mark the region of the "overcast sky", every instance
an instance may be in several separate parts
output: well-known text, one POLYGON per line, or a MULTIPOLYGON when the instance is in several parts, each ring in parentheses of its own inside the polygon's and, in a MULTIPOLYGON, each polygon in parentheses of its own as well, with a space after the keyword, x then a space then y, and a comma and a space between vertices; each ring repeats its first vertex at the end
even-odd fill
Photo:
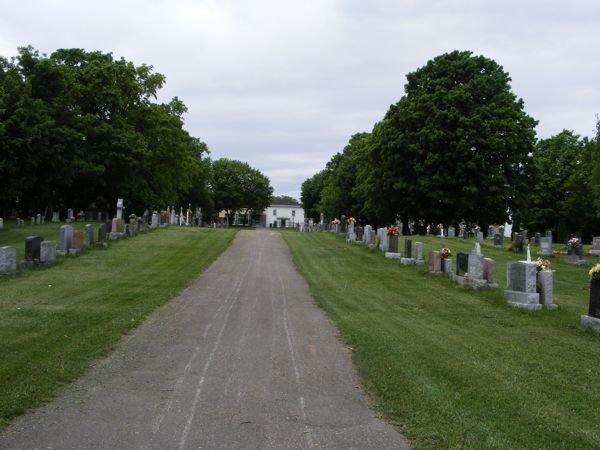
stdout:
POLYGON ((269 176, 276 194, 299 197, 301 182, 323 168, 332 155, 342 150, 352 134, 370 130, 403 94, 406 74, 424 65, 430 58, 454 50, 470 50, 496 60, 511 75, 513 92, 524 100, 526 112, 539 121, 537 137, 546 138, 568 128, 585 137, 593 134, 596 114, 600 113, 600 0, 543 1, 455 0, 406 1, 348 0, 219 0, 171 1, 0 0, 0 56, 16 56, 18 46, 31 45, 42 53, 73 47, 110 52, 116 57, 151 65, 168 79, 158 99, 164 102, 177 95, 189 107, 185 129, 208 144, 213 159, 224 157, 245 161, 269 176))

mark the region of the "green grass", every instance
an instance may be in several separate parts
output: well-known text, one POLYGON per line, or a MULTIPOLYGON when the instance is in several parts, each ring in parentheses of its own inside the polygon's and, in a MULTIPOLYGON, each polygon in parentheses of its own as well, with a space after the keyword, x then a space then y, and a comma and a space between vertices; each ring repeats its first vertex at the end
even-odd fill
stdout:
MULTIPOLYGON (((137 238, 111 242, 109 249, 92 249, 77 257, 60 258, 53 267, 19 271, 16 275, 0 277, 0 428, 5 427, 13 417, 45 401, 55 395, 59 386, 78 377, 85 372, 93 360, 107 354, 125 333, 140 324, 151 311, 176 295, 217 258, 230 244, 237 231, 231 230, 170 227, 138 235, 137 238)), ((24 235, 39 234, 50 240, 57 233, 58 225, 50 224, 43 226, 0 230, 0 244, 5 245, 21 242, 24 235)))
MULTIPOLYGON (((560 306, 558 310, 533 312, 510 308, 503 300, 506 262, 525 258, 485 244, 481 247, 484 255, 495 259, 499 289, 477 292, 457 286, 446 277, 431 277, 424 266, 401 267, 398 261, 386 260, 382 254, 358 245, 345 243, 341 237, 320 233, 283 233, 299 269, 306 279, 317 302, 333 320, 353 353, 353 358, 363 384, 372 397, 377 410, 398 425, 417 448, 550 448, 587 449, 600 447, 600 336, 579 328, 579 316, 586 313, 589 296, 587 270, 598 259, 587 256, 588 266, 579 268, 566 263, 563 257, 553 257, 555 303, 560 306)), ((455 239, 413 237, 425 244, 426 252, 448 245, 453 252, 470 251, 474 245, 455 239)))

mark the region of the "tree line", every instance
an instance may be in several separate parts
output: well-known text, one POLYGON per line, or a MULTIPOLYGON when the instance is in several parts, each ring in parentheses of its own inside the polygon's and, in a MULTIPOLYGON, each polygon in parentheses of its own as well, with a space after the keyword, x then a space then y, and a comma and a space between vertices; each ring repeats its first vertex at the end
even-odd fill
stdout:
POLYGON ((183 115, 188 111, 185 105, 177 96, 167 103, 156 103, 157 94, 165 82, 165 77, 148 65, 136 65, 122 58, 117 60, 109 53, 79 49, 60 49, 47 56, 30 47, 24 47, 10 60, 0 56, 0 217, 15 213, 24 216, 38 212, 48 213, 55 209, 87 209, 91 204, 102 210, 113 211, 117 197, 126 198, 128 210, 163 209, 169 206, 190 204, 201 207, 209 214, 225 209, 250 211, 263 208, 269 204, 272 191, 268 178, 245 163, 226 159, 210 161, 208 145, 185 131, 183 115))
POLYGON ((525 112, 523 102, 511 91, 509 74, 495 61, 468 51, 454 51, 436 57, 417 70, 408 74, 403 97, 389 108, 383 119, 374 125, 372 131, 354 134, 343 150, 332 157, 324 169, 302 183, 301 197, 307 216, 317 219, 322 212, 328 217, 353 216, 364 222, 385 225, 400 219, 414 221, 417 229, 428 224, 456 225, 461 221, 485 227, 512 221, 515 228, 558 231, 561 239, 569 233, 580 233, 588 237, 600 224, 600 124, 593 139, 581 138, 568 129, 549 139, 537 140, 535 130, 537 121, 525 112))

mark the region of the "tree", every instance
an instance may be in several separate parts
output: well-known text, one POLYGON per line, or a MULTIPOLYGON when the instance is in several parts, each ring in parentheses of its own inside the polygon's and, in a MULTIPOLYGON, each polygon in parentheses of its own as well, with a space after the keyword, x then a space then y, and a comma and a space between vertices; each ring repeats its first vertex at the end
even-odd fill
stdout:
POLYGON ((274 204, 282 204, 280 203, 289 204, 298 204, 298 200, 290 196, 284 195, 280 196, 274 196, 272 200, 273 205, 274 204))
POLYGON ((262 211, 271 203, 273 191, 269 179, 260 172, 244 162, 222 158, 215 161, 212 166, 211 187, 215 207, 217 211, 225 210, 230 225, 236 212, 241 212, 246 216, 253 211, 262 211))
POLYGON ((319 220, 321 211, 319 207, 321 200, 321 196, 327 176, 327 170, 323 170, 302 182, 301 190, 301 202, 307 218, 312 218, 315 220, 319 220))
POLYGON ((406 94, 397 104, 391 106, 383 120, 374 127, 368 158, 370 162, 361 175, 361 190, 367 213, 383 221, 391 221, 398 216, 435 222, 449 223, 462 219, 483 224, 506 221, 516 192, 523 188, 521 177, 530 161, 529 155, 534 147, 536 121, 523 111, 523 102, 510 91, 510 76, 493 60, 464 51, 456 51, 434 58, 423 67, 407 75, 406 94))

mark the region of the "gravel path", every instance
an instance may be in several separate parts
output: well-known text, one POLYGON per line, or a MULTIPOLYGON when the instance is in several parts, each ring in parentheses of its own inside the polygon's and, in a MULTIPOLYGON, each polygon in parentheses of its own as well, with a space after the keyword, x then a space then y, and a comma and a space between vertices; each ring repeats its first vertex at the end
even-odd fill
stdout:
POLYGON ((338 340, 335 329, 313 302, 305 282, 293 266, 290 254, 279 234, 268 230, 240 231, 231 247, 182 294, 157 311, 139 328, 125 339, 111 355, 100 362, 80 381, 65 388, 56 400, 20 418, 0 436, 0 449, 249 449, 359 449, 410 448, 408 443, 394 427, 375 417, 358 387, 349 352, 338 340))

